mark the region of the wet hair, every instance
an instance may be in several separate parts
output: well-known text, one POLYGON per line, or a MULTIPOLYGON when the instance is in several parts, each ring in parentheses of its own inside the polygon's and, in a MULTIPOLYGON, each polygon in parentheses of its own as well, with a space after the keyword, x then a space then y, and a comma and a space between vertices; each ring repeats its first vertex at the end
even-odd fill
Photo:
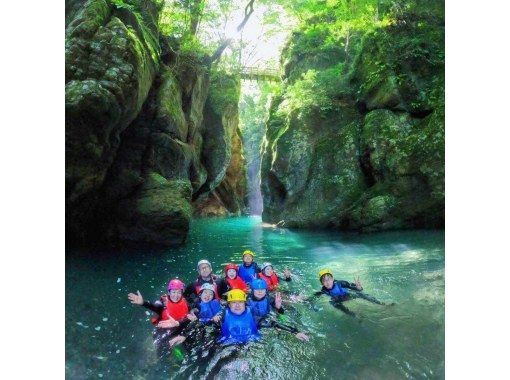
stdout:
POLYGON ((332 275, 328 273, 324 274, 320 279, 320 282, 323 283, 323 280, 327 277, 331 277, 333 280, 333 275, 332 275))

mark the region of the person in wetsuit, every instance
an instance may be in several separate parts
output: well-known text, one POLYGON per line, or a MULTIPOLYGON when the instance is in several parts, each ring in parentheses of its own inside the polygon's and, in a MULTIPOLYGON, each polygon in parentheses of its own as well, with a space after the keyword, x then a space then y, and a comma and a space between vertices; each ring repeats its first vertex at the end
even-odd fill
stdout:
MULTIPOLYGON (((353 283, 347 281, 334 279, 332 271, 329 269, 324 269, 319 271, 319 281, 321 282, 322 286, 321 290, 315 293, 313 297, 318 297, 322 295, 327 295, 331 297, 331 302, 334 306, 350 316, 356 316, 356 314, 347 308, 343 303, 343 302, 357 298, 361 298, 373 303, 381 305, 387 305, 387 304, 378 300, 374 297, 364 293, 362 293, 363 288, 359 278, 353 283)), ((391 306, 395 304, 392 302, 391 306)))
POLYGON ((268 286, 265 280, 257 279, 251 283, 252 292, 248 299, 248 307, 250 307, 257 323, 258 327, 263 328, 275 328, 292 333, 299 339, 308 341, 309 339, 307 335, 299 331, 297 328, 277 322, 269 317, 272 310, 274 311, 283 317, 284 311, 280 292, 276 292, 274 297, 268 294, 267 293, 268 286))
MULTIPOLYGON (((264 262, 261 268, 261 272, 258 275, 259 279, 264 280, 267 284, 267 290, 270 291, 276 290, 278 288, 281 277, 277 275, 274 271, 272 264, 268 262, 264 262)), ((291 281, 291 276, 292 276, 291 272, 287 269, 283 270, 284 281, 291 281)))
POLYGON ((172 279, 167 285, 168 294, 160 296, 160 300, 153 302, 144 300, 140 292, 128 294, 128 298, 132 304, 141 305, 157 314, 150 320, 156 327, 153 333, 154 343, 157 349, 158 357, 163 357, 171 346, 171 342, 174 343, 182 330, 194 319, 194 315, 190 314, 190 309, 187 302, 183 296, 184 284, 178 279, 172 279))
POLYGON ((254 257, 255 255, 253 251, 249 250, 245 250, 242 254, 242 259, 243 263, 239 267, 238 274, 243 280, 243 281, 249 285, 254 279, 256 279, 261 270, 258 266, 256 262, 254 262, 254 257))
POLYGON ((199 295, 201 286, 205 283, 208 283, 212 285, 214 289, 214 295, 216 299, 220 300, 221 296, 220 285, 221 287, 221 279, 212 273, 212 268, 211 263, 207 260, 200 260, 197 264, 197 270, 199 274, 196 280, 192 282, 187 285, 184 291, 184 296, 190 304, 196 304, 199 300, 199 295))

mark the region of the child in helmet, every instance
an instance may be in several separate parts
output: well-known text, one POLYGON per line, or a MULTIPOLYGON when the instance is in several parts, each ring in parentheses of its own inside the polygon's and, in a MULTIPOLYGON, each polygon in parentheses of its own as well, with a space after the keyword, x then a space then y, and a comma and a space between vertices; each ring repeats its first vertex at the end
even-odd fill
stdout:
POLYGON ((238 274, 239 267, 235 264, 231 263, 226 265, 224 269, 225 275, 220 284, 220 293, 224 294, 233 289, 238 289, 242 290, 246 293, 248 292, 248 288, 246 283, 238 274))
MULTIPOLYGON (((266 261, 261 267, 261 271, 258 275, 260 279, 264 280, 267 283, 269 291, 273 291, 278 287, 280 278, 274 271, 272 264, 266 261)), ((291 281, 291 273, 287 268, 283 271, 284 281, 291 281)))
POLYGON ((232 289, 227 294, 228 307, 226 308, 221 327, 221 337, 219 342, 225 345, 244 343, 260 339, 260 334, 255 320, 250 308, 246 308, 246 293, 239 289, 232 289))
POLYGON ((299 330, 294 327, 278 323, 276 321, 268 319, 271 311, 274 310, 279 314, 283 316, 284 312, 282 305, 281 293, 276 292, 274 297, 268 294, 267 293, 268 286, 265 280, 257 279, 252 281, 251 287, 252 291, 248 299, 248 305, 256 319, 258 327, 274 327, 295 334, 298 339, 303 340, 309 340, 308 336, 303 333, 299 332, 299 330))
POLYGON ((253 280, 257 278, 257 276, 261 271, 256 262, 254 262, 254 258, 255 254, 250 250, 245 250, 242 254, 242 258, 243 262, 240 266, 238 271, 238 275, 249 285, 253 280))
MULTIPOLYGON (((332 271, 329 269, 323 269, 319 271, 319 280, 322 285, 322 289, 313 295, 317 297, 325 294, 331 297, 331 303, 338 308, 347 314, 354 317, 355 313, 348 309, 342 302, 357 298, 362 298, 370 302, 382 305, 386 305, 386 303, 382 302, 371 296, 361 292, 363 288, 358 276, 354 283, 349 283, 348 281, 338 280, 334 280, 332 271), (354 290, 355 292, 349 291, 354 290)), ((395 305, 393 303, 389 305, 395 305)))
POLYGON ((205 283, 201 286, 199 295, 200 301, 197 308, 192 311, 199 315, 198 316, 199 321, 204 324, 212 322, 218 323, 221 319, 222 307, 219 300, 215 299, 214 287, 210 283, 205 283))
POLYGON ((174 341, 173 339, 196 317, 191 313, 187 302, 183 297, 184 283, 178 279, 172 279, 167 285, 168 294, 162 295, 158 301, 152 302, 144 300, 140 292, 128 294, 128 298, 132 304, 142 305, 157 314, 150 320, 156 327, 153 334, 160 358, 165 353, 165 349, 169 347, 171 342, 173 344, 178 343, 178 339, 174 341))

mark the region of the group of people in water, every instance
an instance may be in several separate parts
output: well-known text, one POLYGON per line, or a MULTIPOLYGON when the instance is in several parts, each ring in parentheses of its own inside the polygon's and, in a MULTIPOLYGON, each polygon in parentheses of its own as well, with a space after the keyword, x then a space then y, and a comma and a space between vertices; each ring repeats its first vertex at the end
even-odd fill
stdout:
MULTIPOLYGON (((241 344, 261 339, 260 328, 276 328, 294 334, 300 341, 308 341, 309 337, 295 327, 281 323, 285 312, 279 287, 280 281, 291 281, 293 275, 288 269, 284 270, 281 277, 276 274, 271 263, 267 262, 260 266, 254 261, 255 254, 250 250, 245 250, 242 254, 242 262, 241 266, 231 263, 224 267, 224 277, 220 278, 212 273, 212 264, 207 260, 200 260, 197 265, 198 278, 187 285, 177 278, 170 280, 167 287, 167 294, 161 296, 159 300, 152 302, 145 300, 140 292, 127 294, 131 304, 141 305, 155 313, 150 321, 155 325, 154 336, 159 355, 163 355, 168 349, 188 340, 204 340, 206 334, 220 337, 212 339, 223 345, 241 344)), ((319 279, 323 288, 307 299, 325 295, 330 296, 333 305, 351 316, 356 316, 342 302, 355 298, 361 298, 380 305, 384 303, 362 292, 363 288, 359 278, 353 282, 335 280, 331 269, 322 269, 319 273, 319 279)))

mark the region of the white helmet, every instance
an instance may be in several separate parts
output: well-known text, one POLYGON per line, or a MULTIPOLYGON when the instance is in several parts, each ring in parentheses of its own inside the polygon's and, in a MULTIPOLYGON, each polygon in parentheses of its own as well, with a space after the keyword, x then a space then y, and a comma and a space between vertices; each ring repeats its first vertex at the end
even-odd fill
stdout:
POLYGON ((201 285, 199 292, 199 294, 203 292, 201 291, 208 290, 209 290, 213 292, 213 294, 215 290, 213 285, 209 283, 205 283, 201 285))
POLYGON ((271 266, 273 265, 269 262, 266 262, 262 264, 261 269, 263 272, 265 268, 269 266, 273 267, 271 266))
POLYGON ((200 260, 197 264, 197 270, 199 269, 200 265, 205 264, 209 265, 209 266, 212 270, 212 266, 211 264, 208 260, 202 259, 204 260, 200 260))

